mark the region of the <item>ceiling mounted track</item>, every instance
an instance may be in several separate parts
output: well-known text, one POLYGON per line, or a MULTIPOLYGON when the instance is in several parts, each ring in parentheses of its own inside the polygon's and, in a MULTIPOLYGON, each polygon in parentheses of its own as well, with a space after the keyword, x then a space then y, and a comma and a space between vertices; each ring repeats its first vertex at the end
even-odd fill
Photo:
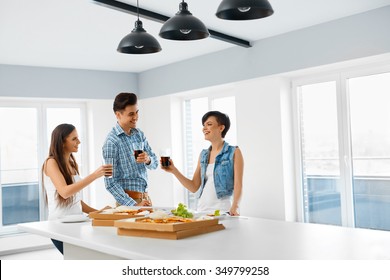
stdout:
MULTIPOLYGON (((112 0, 92 0, 100 5, 104 6, 123 12, 129 13, 133 15, 137 16, 137 12, 144 18, 160 23, 164 23, 171 18, 170 17, 157 13, 144 9, 140 8, 137 10, 137 7, 129 4, 118 1, 112 0)), ((210 37, 226 42, 234 44, 239 46, 248 48, 251 47, 250 42, 245 40, 228 35, 223 33, 208 29, 209 33, 210 33, 210 37)))

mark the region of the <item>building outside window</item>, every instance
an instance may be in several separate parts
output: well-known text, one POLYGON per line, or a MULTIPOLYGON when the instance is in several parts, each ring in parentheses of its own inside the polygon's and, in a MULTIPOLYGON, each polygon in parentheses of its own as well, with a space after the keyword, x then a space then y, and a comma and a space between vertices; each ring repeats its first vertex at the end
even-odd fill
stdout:
MULTIPOLYGON (((0 103, 0 182, 1 186, 0 199, 0 235, 17 232, 16 224, 43 220, 47 215, 41 188, 41 168, 44 160, 47 156, 52 129, 59 124, 65 122, 75 125, 81 139, 84 132, 85 112, 83 104, 75 103, 68 104, 60 103, 39 103, 24 101, 13 102, 9 100, 0 103)), ((83 164, 83 154, 82 145, 76 156, 81 169, 83 164)))
POLYGON ((298 134, 297 147, 299 162, 299 186, 301 213, 303 222, 339 225, 362 228, 390 230, 390 93, 390 69, 380 69, 379 71, 346 73, 341 73, 337 76, 320 78, 315 81, 307 81, 301 80, 294 83, 296 106, 298 134))

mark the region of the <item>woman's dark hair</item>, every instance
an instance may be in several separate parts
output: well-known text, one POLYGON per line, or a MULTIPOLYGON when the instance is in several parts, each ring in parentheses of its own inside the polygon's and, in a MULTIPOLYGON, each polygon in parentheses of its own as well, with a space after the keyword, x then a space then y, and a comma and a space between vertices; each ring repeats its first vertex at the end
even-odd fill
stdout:
MULTIPOLYGON (((57 126, 53 131, 51 136, 51 140, 48 157, 42 167, 42 178, 43 176, 44 170, 47 159, 54 159, 57 163, 59 167, 60 171, 64 177, 67 185, 74 183, 72 171, 74 171, 79 175, 78 165, 72 153, 70 156, 69 163, 72 170, 67 169, 67 165, 66 160, 64 156, 64 145, 67 137, 75 130, 75 126, 68 124, 64 123, 57 126)), ((69 205, 73 202, 73 196, 65 200, 56 190, 56 198, 58 203, 61 207, 65 207, 69 205)), ((42 179, 42 186, 44 181, 42 179)))
POLYGON ((128 105, 136 105, 137 103, 137 97, 134 93, 130 93, 122 92, 117 95, 113 103, 113 111, 115 112, 124 110, 128 105))
POLYGON ((202 125, 205 123, 208 118, 213 116, 214 117, 216 118, 218 124, 220 125, 224 125, 225 127, 221 134, 222 136, 222 138, 224 138, 230 127, 230 120, 227 114, 222 113, 218 111, 208 111, 202 118, 202 125))

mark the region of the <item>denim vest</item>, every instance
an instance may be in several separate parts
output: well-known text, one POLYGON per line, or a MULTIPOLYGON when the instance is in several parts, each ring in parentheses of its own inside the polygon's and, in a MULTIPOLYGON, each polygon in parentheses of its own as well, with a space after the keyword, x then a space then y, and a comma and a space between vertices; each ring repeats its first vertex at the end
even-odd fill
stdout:
MULTIPOLYGON (((234 184, 234 162, 233 158, 236 147, 234 146, 230 146, 226 141, 220 153, 216 156, 214 166, 214 181, 217 198, 219 199, 233 194, 234 184)), ((209 160, 209 156, 211 148, 202 150, 200 157, 201 177, 201 185, 200 189, 198 193, 198 198, 200 198, 202 194, 205 184, 205 175, 209 160)))

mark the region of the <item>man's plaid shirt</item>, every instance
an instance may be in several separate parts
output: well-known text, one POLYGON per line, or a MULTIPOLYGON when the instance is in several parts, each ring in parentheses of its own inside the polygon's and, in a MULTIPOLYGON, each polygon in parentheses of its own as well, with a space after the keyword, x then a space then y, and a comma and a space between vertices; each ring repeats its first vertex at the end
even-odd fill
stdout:
POLYGON ((143 132, 137 128, 132 128, 130 135, 127 135, 119 124, 117 123, 115 127, 111 130, 106 139, 102 149, 103 153, 103 158, 114 158, 113 171, 113 177, 104 179, 106 188, 114 197, 119 204, 131 206, 136 204, 136 202, 126 194, 124 190, 128 190, 140 192, 147 192, 148 180, 147 169, 156 169, 158 166, 158 160, 146 139, 143 132), (151 160, 150 164, 148 165, 140 163, 136 163, 132 143, 136 143, 139 142, 144 142, 144 149, 148 154, 151 160))

